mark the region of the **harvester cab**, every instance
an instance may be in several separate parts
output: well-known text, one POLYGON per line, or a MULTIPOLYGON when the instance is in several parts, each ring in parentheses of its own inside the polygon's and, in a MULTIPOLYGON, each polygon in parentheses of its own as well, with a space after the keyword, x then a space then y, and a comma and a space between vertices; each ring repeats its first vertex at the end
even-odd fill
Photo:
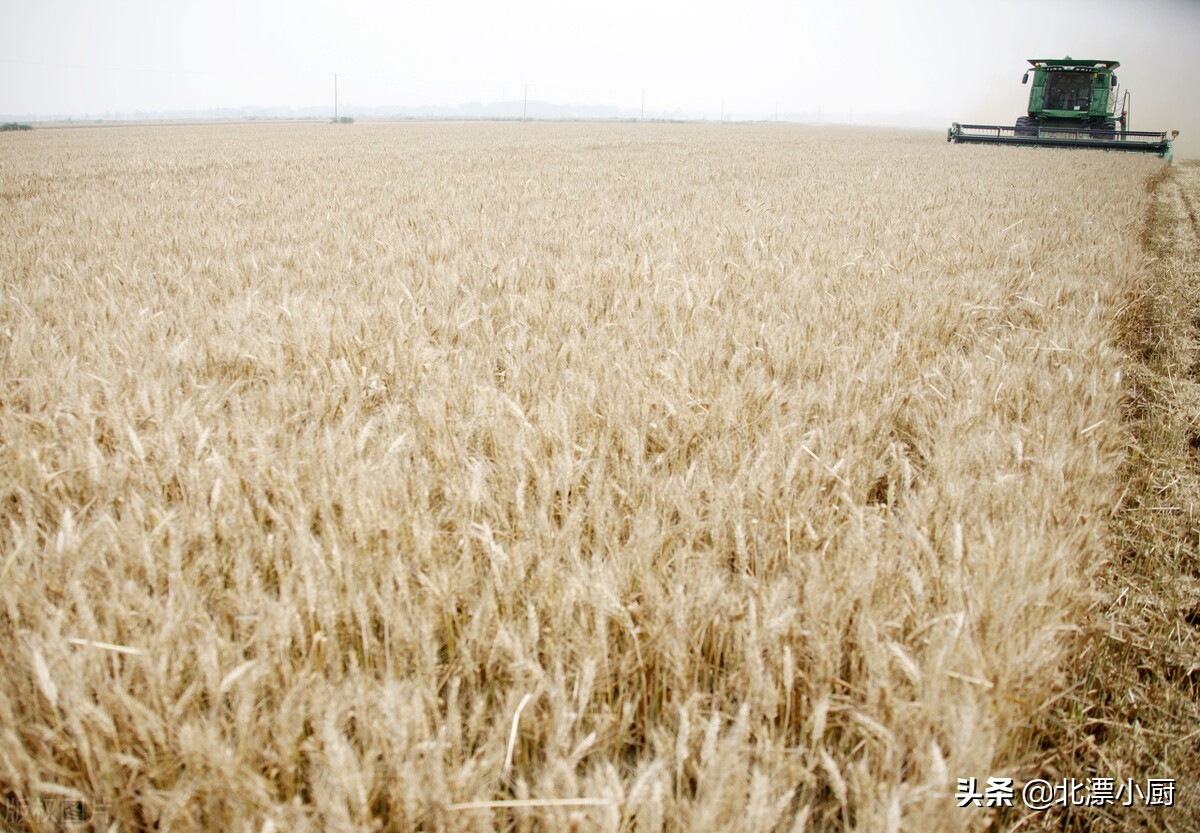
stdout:
POLYGON ((959 143, 1032 145, 1078 148, 1095 148, 1157 154, 1169 158, 1175 133, 1130 131, 1130 96, 1127 90, 1122 96, 1115 71, 1120 62, 1109 60, 1079 60, 1068 57, 1064 59, 1028 59, 1032 69, 1026 71, 1021 83, 1028 84, 1032 75, 1027 114, 1017 118, 1015 125, 979 125, 954 123, 948 132, 948 141, 959 143))

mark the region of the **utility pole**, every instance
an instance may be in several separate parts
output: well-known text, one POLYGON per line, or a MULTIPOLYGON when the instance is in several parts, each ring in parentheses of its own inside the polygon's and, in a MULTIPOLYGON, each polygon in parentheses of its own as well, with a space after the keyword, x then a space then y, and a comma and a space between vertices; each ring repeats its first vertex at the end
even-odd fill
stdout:
POLYGON ((725 117, 724 102, 724 97, 722 97, 720 107, 720 121, 724 121, 725 117))
POLYGON ((645 98, 646 91, 644 89, 642 92, 640 120, 644 120, 645 98))
POLYGON ((333 76, 334 80, 334 121, 338 121, 338 75, 336 72, 333 76))
POLYGON ((524 86, 524 99, 522 121, 528 120, 527 119, 528 88, 530 86, 526 83, 524 86))

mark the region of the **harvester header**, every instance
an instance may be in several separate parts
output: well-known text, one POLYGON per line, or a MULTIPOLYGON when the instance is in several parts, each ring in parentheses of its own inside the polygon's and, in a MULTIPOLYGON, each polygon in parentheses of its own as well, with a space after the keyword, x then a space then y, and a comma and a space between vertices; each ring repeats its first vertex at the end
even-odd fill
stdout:
POLYGON ((1114 60, 1073 59, 1068 56, 1063 59, 1027 59, 1031 66, 1022 79, 1022 84, 1029 84, 1031 72, 1033 78, 1026 115, 1018 117, 1014 125, 983 125, 954 123, 948 131, 948 141, 958 143, 1001 144, 1100 149, 1150 153, 1169 158, 1176 132, 1130 130, 1130 93, 1120 90, 1115 70, 1121 64, 1114 60))

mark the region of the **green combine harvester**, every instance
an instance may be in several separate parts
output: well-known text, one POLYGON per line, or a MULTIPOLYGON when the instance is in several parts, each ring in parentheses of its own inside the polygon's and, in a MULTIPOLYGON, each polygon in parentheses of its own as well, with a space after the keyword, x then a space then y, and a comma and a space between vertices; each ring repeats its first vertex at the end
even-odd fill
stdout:
MULTIPOLYGON (((1130 130, 1130 93, 1126 91, 1121 95, 1115 70, 1119 65, 1118 61, 1078 60, 1068 57, 1064 59, 1029 59, 1033 75, 1027 115, 1017 118, 1015 126, 963 124, 953 123, 948 132, 948 141, 958 143, 997 144, 1075 148, 1093 148, 1156 154, 1170 159, 1173 140, 1178 136, 1178 131, 1148 132, 1130 130)), ((1029 83, 1030 71, 1026 71, 1021 83, 1029 83)))

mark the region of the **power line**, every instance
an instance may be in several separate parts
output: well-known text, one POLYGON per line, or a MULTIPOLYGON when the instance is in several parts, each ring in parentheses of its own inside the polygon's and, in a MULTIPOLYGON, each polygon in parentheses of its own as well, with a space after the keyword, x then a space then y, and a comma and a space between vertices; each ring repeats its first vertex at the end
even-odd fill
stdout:
MULTIPOLYGON (((288 79, 308 85, 321 76, 330 77, 316 69, 286 69, 278 67, 265 70, 147 66, 137 67, 73 63, 69 62, 0 58, 0 64, 84 71, 145 75, 232 77, 240 78, 253 77, 288 79)), ((373 70, 333 73, 334 95, 334 118, 340 117, 340 79, 344 76, 360 82, 376 82, 373 98, 379 98, 378 81, 393 88, 392 95, 398 93, 396 85, 451 88, 476 88, 477 92, 484 88, 497 86, 497 79, 479 81, 439 78, 413 78, 401 73, 373 70)), ((602 90, 591 87, 536 82, 522 84, 522 120, 529 119, 529 88, 534 85, 541 96, 563 97, 560 106, 614 106, 611 100, 624 98, 629 94, 612 88, 602 90), (596 101, 601 97, 609 100, 605 102, 596 101)), ((639 120, 645 120, 647 95, 652 92, 659 114, 678 113, 682 118, 707 109, 695 95, 668 93, 642 88, 637 111, 626 110, 631 117, 635 111, 639 120)), ((726 99, 720 97, 719 117, 723 121, 733 114, 726 109, 726 99)), ((771 105, 760 107, 764 117, 770 118, 771 105)), ((779 120, 779 101, 774 102, 774 119, 779 120)), ((454 107, 452 102, 424 106, 454 107)), ((360 84, 351 84, 357 90, 360 84)))

